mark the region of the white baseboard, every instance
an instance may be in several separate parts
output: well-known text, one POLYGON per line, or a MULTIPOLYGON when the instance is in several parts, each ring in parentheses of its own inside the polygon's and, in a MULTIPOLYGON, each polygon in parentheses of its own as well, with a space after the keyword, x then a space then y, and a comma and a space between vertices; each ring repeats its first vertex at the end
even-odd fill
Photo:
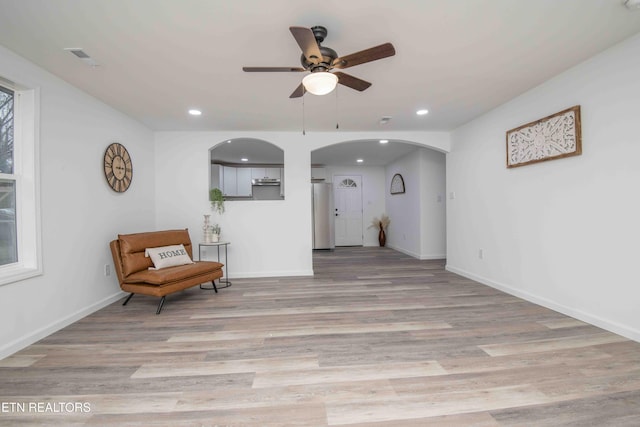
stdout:
POLYGON ((0 347, 0 360, 13 354, 32 344, 73 323, 117 301, 128 294, 120 291, 68 316, 61 319, 46 327, 29 334, 0 347))
POLYGON ((560 304, 546 298, 517 289, 505 284, 494 281, 485 277, 479 276, 462 269, 450 265, 446 265, 446 270, 465 277, 509 294, 577 319, 630 339, 635 341, 640 342, 640 331, 607 319, 579 310, 560 304))
POLYGON ((246 278, 255 278, 278 277, 284 277, 307 276, 314 276, 313 270, 306 270, 292 271, 288 270, 286 271, 276 271, 254 272, 232 272, 228 280, 233 281, 236 277, 237 279, 246 278))
POLYGON ((433 255, 425 254, 418 254, 403 248, 398 247, 394 245, 387 245, 386 246, 392 249, 410 256, 417 259, 422 260, 428 260, 445 259, 447 254, 437 254, 433 255))
POLYGON ((421 255, 419 259, 422 260, 442 260, 446 259, 446 254, 437 254, 435 255, 421 255))

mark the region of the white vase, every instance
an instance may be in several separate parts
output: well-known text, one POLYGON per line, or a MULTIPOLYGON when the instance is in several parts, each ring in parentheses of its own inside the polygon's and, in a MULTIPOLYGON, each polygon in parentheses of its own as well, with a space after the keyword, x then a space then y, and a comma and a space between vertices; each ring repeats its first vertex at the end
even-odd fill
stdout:
POLYGON ((219 235, 217 234, 211 234, 211 239, 210 243, 215 243, 219 242, 219 235))
POLYGON ((211 238, 210 215, 204 215, 203 234, 204 241, 205 243, 209 243, 211 242, 211 238))

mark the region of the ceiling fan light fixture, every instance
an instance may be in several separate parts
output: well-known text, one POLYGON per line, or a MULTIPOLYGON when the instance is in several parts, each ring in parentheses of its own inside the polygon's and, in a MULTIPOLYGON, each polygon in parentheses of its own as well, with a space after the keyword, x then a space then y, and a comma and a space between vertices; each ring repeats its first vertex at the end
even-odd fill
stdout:
POLYGON ((625 6, 630 10, 640 10, 640 0, 625 0, 624 3, 625 6))
POLYGON ((303 78, 302 83, 306 91, 315 95, 324 95, 329 93, 335 89, 338 81, 338 77, 330 72, 316 72, 307 75, 303 78))

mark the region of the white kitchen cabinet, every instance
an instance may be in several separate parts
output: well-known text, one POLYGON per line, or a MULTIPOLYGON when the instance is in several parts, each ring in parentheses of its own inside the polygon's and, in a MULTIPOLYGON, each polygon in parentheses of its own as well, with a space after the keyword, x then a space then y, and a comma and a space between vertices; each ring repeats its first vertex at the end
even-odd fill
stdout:
POLYGON ((281 168, 280 171, 281 178, 280 191, 280 195, 283 199, 284 198, 285 192, 285 186, 284 173, 284 169, 281 168))
POLYGON ((279 168, 265 168, 265 178, 272 179, 281 179, 281 169, 279 168))
POLYGON ((281 179, 281 168, 251 168, 251 179, 281 179))
POLYGON ((252 179, 260 179, 264 178, 265 172, 265 168, 251 168, 251 175, 252 179))
POLYGON ((222 166, 223 176, 222 191, 225 196, 236 197, 248 197, 252 196, 251 168, 238 168, 227 166, 222 166))
POLYGON ((252 196, 251 168, 236 168, 236 196, 248 197, 252 196))
POLYGON ((237 182, 236 167, 222 166, 223 174, 222 192, 226 196, 237 196, 237 182))
POLYGON ((312 167, 311 172, 311 179, 316 180, 322 180, 326 179, 326 169, 322 167, 312 167))
POLYGON ((222 185, 223 177, 221 169, 221 166, 216 164, 212 164, 211 166, 210 173, 210 189, 217 188, 221 189, 222 185))

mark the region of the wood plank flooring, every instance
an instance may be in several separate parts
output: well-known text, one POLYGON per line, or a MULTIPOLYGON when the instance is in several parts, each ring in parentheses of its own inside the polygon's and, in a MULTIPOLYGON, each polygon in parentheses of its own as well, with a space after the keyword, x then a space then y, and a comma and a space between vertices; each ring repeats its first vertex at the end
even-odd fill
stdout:
POLYGON ((420 261, 386 248, 340 248, 335 251, 314 253, 315 278, 233 279, 233 286, 216 293, 195 288, 168 297, 161 315, 154 315, 158 299, 136 295, 125 308, 118 302, 91 315, 0 362, 0 425, 129 426, 328 426, 640 426, 640 344, 445 271, 443 261, 420 261))

